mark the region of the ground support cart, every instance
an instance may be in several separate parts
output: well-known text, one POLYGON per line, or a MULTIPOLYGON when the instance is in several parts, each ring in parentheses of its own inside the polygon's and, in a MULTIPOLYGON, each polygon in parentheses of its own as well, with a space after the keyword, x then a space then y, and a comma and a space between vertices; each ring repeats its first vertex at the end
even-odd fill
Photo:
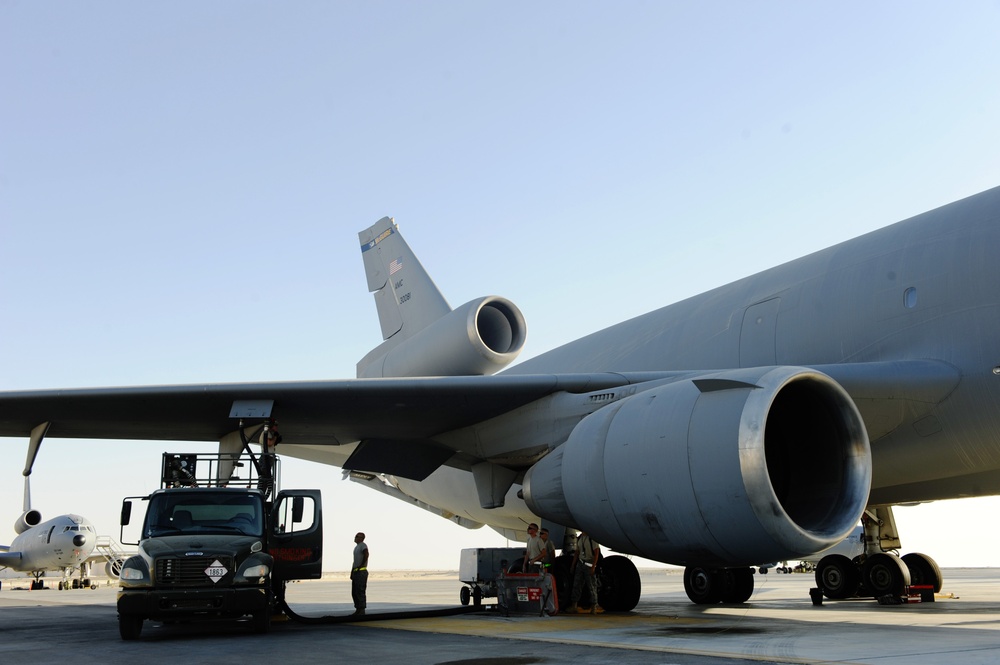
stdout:
POLYGON ((468 605, 471 599, 475 606, 481 605, 482 598, 498 597, 498 587, 497 580, 501 574, 506 572, 516 562, 523 560, 525 549, 521 548, 471 548, 461 550, 459 573, 460 581, 467 586, 463 586, 460 593, 461 605, 468 605))
POLYGON ((505 617, 512 613, 544 615, 549 594, 552 594, 553 607, 558 608, 558 602, 555 579, 549 574, 510 574, 504 573, 497 579, 498 593, 498 604, 505 617))

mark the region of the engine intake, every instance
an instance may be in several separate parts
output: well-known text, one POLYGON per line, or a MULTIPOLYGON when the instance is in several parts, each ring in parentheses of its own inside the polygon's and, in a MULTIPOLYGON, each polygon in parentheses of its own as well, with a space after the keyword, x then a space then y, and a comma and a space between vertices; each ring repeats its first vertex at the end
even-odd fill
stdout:
POLYGON ((870 447, 863 421, 851 398, 833 379, 817 371, 796 367, 769 367, 722 372, 659 386, 603 408, 580 421, 566 442, 533 466, 524 479, 524 498, 534 513, 547 520, 580 528, 616 550, 674 564, 722 566, 751 565, 813 554, 843 540, 858 522, 867 502, 871 479, 870 447))
POLYGON ((32 527, 36 526, 41 523, 41 512, 32 509, 25 512, 18 518, 14 525, 15 532, 20 534, 32 527))
POLYGON ((394 345, 389 341, 390 346, 381 358, 368 356, 359 363, 359 378, 438 376, 488 375, 503 369, 519 355, 526 338, 526 322, 520 310, 509 300, 494 296, 488 296, 471 301, 449 313, 411 336, 394 345))

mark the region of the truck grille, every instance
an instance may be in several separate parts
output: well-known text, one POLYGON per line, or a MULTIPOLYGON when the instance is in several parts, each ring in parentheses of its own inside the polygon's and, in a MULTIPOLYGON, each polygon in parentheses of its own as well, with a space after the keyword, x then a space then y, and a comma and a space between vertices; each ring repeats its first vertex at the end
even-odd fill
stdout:
POLYGON ((176 586, 211 586, 231 584, 235 571, 234 557, 230 556, 194 556, 179 558, 160 558, 155 561, 155 572, 157 584, 176 586), (213 565, 217 560, 226 573, 220 577, 218 572, 213 565), (216 573, 210 577, 209 572, 216 573))

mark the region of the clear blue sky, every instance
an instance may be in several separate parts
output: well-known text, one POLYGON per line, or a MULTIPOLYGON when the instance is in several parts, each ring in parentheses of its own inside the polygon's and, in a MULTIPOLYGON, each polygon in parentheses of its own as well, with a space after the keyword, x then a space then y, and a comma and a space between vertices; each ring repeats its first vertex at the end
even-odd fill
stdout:
MULTIPOLYGON (((372 300, 366 290, 356 233, 384 215, 392 215, 453 306, 488 293, 512 298, 527 316, 527 358, 605 326, 1000 183, 1000 3, 588 2, 229 2, 208 3, 5 2, 0 12, 0 389, 344 378, 381 338, 372 300)), ((327 569, 346 569, 355 530, 368 531, 374 568, 455 568, 460 547, 504 544, 489 530, 470 532, 416 509, 342 482, 338 469, 287 462, 285 486, 320 486, 327 498, 327 569)), ((33 476, 35 506, 49 516, 72 511, 89 516, 102 532, 115 533, 121 496, 153 489, 161 451, 191 445, 53 440, 44 443, 33 476)), ((945 565, 999 565, 997 542, 984 542, 972 512, 1000 509, 1000 499, 899 509, 904 549, 926 551, 945 565)), ((0 482, 0 542, 10 542, 19 510, 25 441, 6 439, 0 482)))

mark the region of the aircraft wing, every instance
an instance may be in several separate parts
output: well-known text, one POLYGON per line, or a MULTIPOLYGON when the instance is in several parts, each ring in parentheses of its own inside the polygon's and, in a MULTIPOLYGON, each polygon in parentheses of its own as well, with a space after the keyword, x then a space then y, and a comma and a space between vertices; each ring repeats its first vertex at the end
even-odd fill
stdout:
POLYGON ((220 384, 0 392, 0 437, 27 437, 39 423, 51 422, 47 437, 154 440, 216 441, 238 428, 238 420, 229 416, 234 403, 240 400, 273 401, 272 416, 278 420, 285 442, 305 445, 348 443, 368 438, 421 439, 492 418, 556 392, 587 392, 667 377, 677 373, 638 372, 626 374, 606 373, 594 374, 454 377, 387 379, 359 379, 307 382, 220 384))
MULTIPOLYGON (((495 418, 554 393, 588 393, 641 384, 691 380, 707 391, 714 378, 730 371, 717 369, 699 371, 513 375, 416 378, 388 378, 306 382, 184 385, 13 392, 0 393, 0 437, 26 437, 41 423, 50 422, 49 437, 150 440, 217 441, 237 430, 240 421, 229 416, 235 401, 273 401, 271 415, 278 420, 285 443, 300 445, 336 445, 364 441, 377 442, 366 459, 355 458, 357 467, 421 480, 456 452, 476 456, 473 450, 426 445, 434 437, 495 418)), ((956 368, 938 361, 899 361, 815 366, 845 388, 861 412, 870 440, 874 442, 943 400, 960 381, 956 368)), ((545 441, 546 445, 558 445, 562 441, 545 441)))

